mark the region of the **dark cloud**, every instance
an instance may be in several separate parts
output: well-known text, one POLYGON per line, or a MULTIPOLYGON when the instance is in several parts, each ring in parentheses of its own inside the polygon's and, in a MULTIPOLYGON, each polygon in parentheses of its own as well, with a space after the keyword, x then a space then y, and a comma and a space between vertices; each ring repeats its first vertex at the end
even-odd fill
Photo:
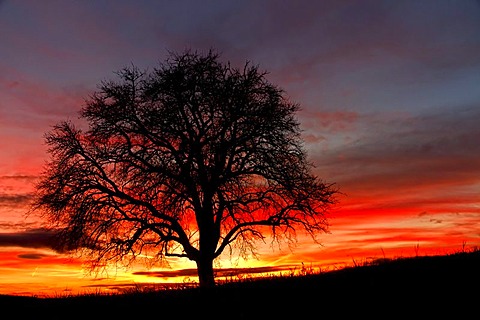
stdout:
POLYGON ((44 229, 32 229, 21 232, 9 233, 0 233, 0 247, 13 247, 36 248, 47 248, 52 249, 55 247, 54 236, 54 232, 44 229))
MULTIPOLYGON (((218 277, 226 277, 243 275, 252 274, 264 274, 275 273, 285 271, 290 271, 294 269, 294 267, 289 265, 280 265, 278 266, 255 267, 251 268, 227 268, 215 269, 214 271, 218 277)), ((163 278, 174 277, 195 277, 199 275, 197 269, 179 269, 181 270, 163 271, 141 271, 132 273, 135 275, 140 275, 152 277, 159 277, 163 278)))
MULTIPOLYGON (((369 114, 359 116, 360 120, 355 125, 358 130, 356 136, 350 143, 339 146, 317 157, 316 161, 333 169, 343 170, 352 181, 357 179, 361 176, 368 180, 367 176, 371 174, 377 174, 387 179, 391 178, 390 174, 431 178, 435 177, 455 180, 459 182, 470 177, 480 176, 480 145, 477 140, 480 135, 480 127, 477 122, 480 117, 480 108, 472 107, 448 109, 412 116, 406 115, 402 116, 385 114, 369 114)), ((343 120, 339 120, 342 126, 343 120)))
POLYGON ((5 176, 7 175, 1 176, 0 175, 0 180, 7 180, 5 181, 12 180, 21 180, 32 181, 38 178, 38 176, 28 175, 23 175, 19 174, 21 175, 13 175, 5 176))
POLYGON ((30 203, 32 196, 31 194, 0 194, 0 207, 22 207, 30 203))
POLYGON ((18 258, 22 259, 37 260, 41 259, 45 257, 47 257, 48 256, 44 254, 32 253, 27 253, 23 254, 20 254, 19 253, 18 258))

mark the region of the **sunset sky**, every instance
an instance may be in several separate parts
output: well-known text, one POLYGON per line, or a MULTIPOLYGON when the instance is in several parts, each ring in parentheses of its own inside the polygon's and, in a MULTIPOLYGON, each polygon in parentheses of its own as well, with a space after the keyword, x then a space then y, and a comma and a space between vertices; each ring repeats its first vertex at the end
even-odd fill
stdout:
POLYGON ((220 260, 223 268, 247 268, 252 272, 273 272, 279 268, 288 272, 306 266, 330 269, 374 259, 450 253, 480 245, 480 2, 472 0, 374 1, 367 0, 287 1, 213 1, 148 1, 0 0, 0 294, 34 295, 58 295, 99 289, 119 290, 146 282, 195 281, 195 263, 184 260, 173 260, 171 269, 153 269, 113 270, 96 277, 86 274, 81 261, 56 252, 49 247, 39 219, 26 216, 35 183, 48 157, 43 137, 52 125, 64 120, 76 121, 84 101, 103 80, 115 79, 115 72, 132 63, 141 68, 154 68, 172 51, 217 49, 222 59, 240 67, 248 60, 268 72, 267 79, 285 90, 290 100, 299 103, 302 109, 298 114, 310 158, 316 166, 315 173, 326 181, 336 183, 341 192, 338 205, 330 213, 330 234, 320 235, 321 247, 300 234, 298 245, 292 250, 259 244, 260 258, 246 261, 220 260))

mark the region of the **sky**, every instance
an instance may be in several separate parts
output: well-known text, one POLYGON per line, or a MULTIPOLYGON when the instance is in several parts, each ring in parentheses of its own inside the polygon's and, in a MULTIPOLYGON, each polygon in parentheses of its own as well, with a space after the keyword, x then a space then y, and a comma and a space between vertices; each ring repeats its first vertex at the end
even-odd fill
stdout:
POLYGON ((47 296, 101 291, 116 292, 150 283, 195 283, 195 265, 188 261, 171 260, 171 268, 147 269, 141 266, 127 270, 111 268, 96 276, 87 273, 79 259, 54 251, 49 245, 39 219, 26 215, 33 196, 34 186, 49 156, 44 143, 44 135, 55 124, 68 119, 76 121, 86 99, 105 80, 115 79, 115 72, 132 64, 142 68, 154 68, 172 51, 217 49, 223 60, 241 66, 249 60, 268 73, 267 79, 284 90, 290 100, 302 106, 298 114, 307 152, 318 176, 340 188, 339 202, 330 213, 330 233, 320 235, 321 247, 300 234, 296 248, 270 247, 269 243, 259 245, 259 258, 219 261, 219 266, 233 272, 301 272, 305 270, 329 270, 364 263, 376 259, 452 253, 478 247, 480 240, 480 2, 471 0, 384 1, 380 0, 273 1, 265 0, 146 1, 0 0, 0 294, 47 296))

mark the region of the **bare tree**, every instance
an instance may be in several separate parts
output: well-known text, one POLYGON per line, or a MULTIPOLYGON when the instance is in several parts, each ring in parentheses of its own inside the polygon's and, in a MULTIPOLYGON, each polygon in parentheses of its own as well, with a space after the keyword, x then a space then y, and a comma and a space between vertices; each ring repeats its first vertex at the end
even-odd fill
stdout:
POLYGON ((119 80, 102 82, 98 90, 89 97, 80 112, 80 119, 86 120, 88 127, 83 130, 69 121, 56 124, 45 136, 50 158, 36 189, 36 196, 32 209, 39 212, 48 227, 59 231, 58 244, 62 249, 80 254, 90 262, 91 270, 97 270, 111 261, 125 266, 147 255, 157 262, 166 261, 168 257, 184 257, 196 262, 200 287, 215 286, 213 262, 228 247, 238 257, 256 253, 255 243, 270 234, 272 241, 295 241, 297 228, 306 231, 318 243, 318 233, 329 232, 327 214, 334 203, 336 191, 331 184, 326 184, 312 173, 313 164, 307 160, 296 115, 299 105, 288 101, 283 91, 266 80, 266 74, 247 61, 242 68, 233 68, 230 63, 221 63, 219 54, 213 50, 203 54, 188 50, 182 53, 170 53, 169 57, 150 72, 131 66, 117 72, 119 80))

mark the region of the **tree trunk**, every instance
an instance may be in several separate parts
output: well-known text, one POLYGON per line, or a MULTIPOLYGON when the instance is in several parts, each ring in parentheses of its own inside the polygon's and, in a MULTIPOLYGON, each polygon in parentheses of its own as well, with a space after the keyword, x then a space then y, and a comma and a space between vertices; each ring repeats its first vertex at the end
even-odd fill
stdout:
POLYGON ((211 288, 215 286, 215 280, 213 266, 213 260, 212 258, 208 258, 202 257, 196 262, 197 264, 197 268, 200 288, 211 288))

